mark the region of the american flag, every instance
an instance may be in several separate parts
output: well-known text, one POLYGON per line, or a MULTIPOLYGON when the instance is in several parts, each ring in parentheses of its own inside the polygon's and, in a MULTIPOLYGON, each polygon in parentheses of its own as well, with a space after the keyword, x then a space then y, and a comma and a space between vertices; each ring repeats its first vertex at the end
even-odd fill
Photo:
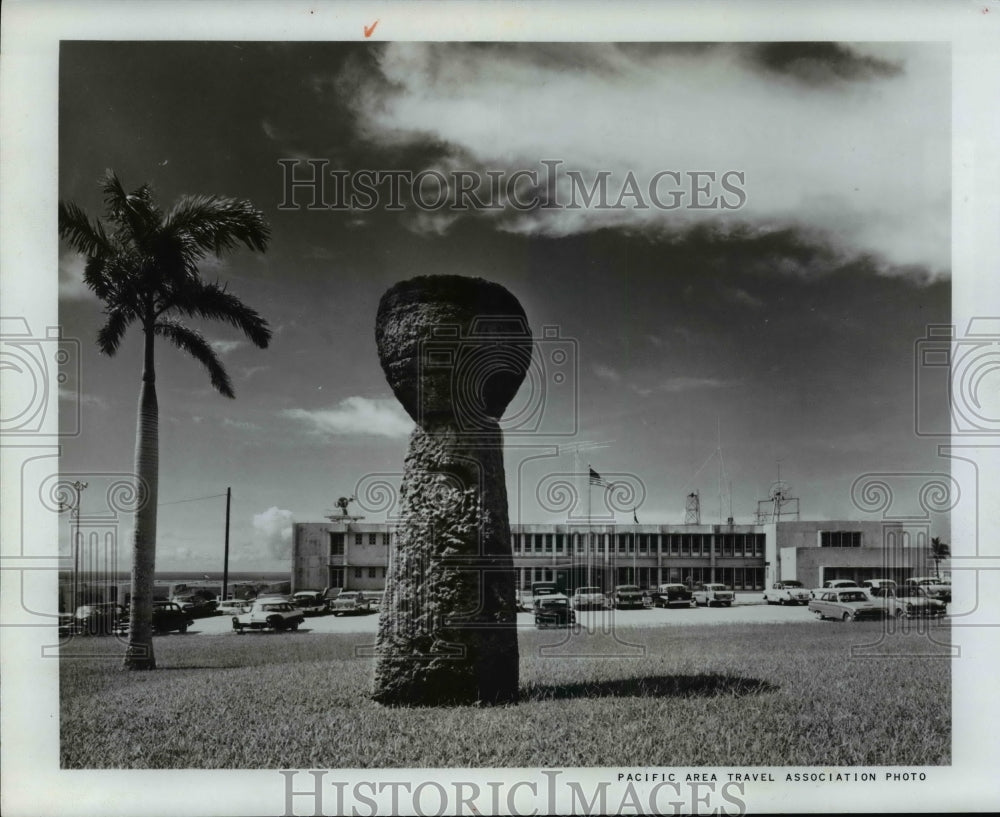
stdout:
POLYGON ((603 478, 593 468, 589 468, 589 484, 594 485, 606 486, 607 484, 603 478))

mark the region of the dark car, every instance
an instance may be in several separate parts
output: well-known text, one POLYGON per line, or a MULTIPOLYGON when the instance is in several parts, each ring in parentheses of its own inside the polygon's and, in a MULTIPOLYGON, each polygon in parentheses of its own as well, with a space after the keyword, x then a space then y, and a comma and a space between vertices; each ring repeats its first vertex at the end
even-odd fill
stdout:
POLYGON ((576 615, 570 604, 569 598, 563 594, 557 593, 537 597, 534 606, 534 623, 537 628, 552 627, 565 627, 575 623, 576 615))
POLYGON ((69 625, 65 630, 75 633, 93 635, 108 635, 119 632, 121 624, 125 615, 125 608, 115 603, 92 603, 78 606, 69 625))
POLYGON ((164 633, 174 631, 181 633, 186 633, 188 626, 194 623, 188 612, 178 604, 174 602, 154 601, 152 621, 154 633, 164 633))
POLYGON ((635 585, 619 585, 614 588, 612 595, 613 606, 618 609, 629 608, 644 608, 642 591, 635 585))
POLYGON ((209 598, 199 594, 186 594, 175 596, 171 598, 171 602, 180 606, 183 611, 193 618, 214 615, 217 607, 217 601, 213 598, 209 598))
POLYGON ((319 615, 328 612, 329 608, 323 591, 298 591, 292 597, 294 605, 302 611, 304 615, 319 615))
POLYGON ((667 608, 678 606, 689 607, 693 605, 693 594, 684 584, 676 583, 660 584, 651 594, 653 607, 667 608))

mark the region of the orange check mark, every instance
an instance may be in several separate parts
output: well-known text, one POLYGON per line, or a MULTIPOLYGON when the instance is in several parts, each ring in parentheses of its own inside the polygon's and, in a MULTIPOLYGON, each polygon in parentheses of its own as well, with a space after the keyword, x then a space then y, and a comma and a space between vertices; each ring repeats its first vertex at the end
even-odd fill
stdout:
POLYGON ((369 38, 371 37, 375 29, 378 24, 379 20, 378 19, 370 26, 363 26, 364 37, 369 38))

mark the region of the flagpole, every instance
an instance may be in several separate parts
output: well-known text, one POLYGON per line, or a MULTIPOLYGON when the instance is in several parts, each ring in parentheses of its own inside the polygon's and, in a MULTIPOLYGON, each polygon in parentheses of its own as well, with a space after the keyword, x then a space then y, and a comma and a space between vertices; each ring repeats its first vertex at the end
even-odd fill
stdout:
MULTIPOLYGON (((594 547, 594 542, 592 528, 592 509, 591 490, 592 486, 590 478, 591 465, 588 461, 587 490, 588 499, 587 514, 587 546, 588 568, 588 586, 593 586, 592 575, 593 575, 594 547)), ((602 592, 603 590, 603 580, 602 582, 602 592)))

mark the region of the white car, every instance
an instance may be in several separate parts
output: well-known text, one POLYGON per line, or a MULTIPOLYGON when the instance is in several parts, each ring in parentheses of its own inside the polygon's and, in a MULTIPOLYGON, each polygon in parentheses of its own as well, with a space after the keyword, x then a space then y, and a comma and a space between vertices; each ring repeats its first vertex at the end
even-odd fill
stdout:
POLYGON ((270 629, 275 631, 294 630, 305 620, 301 611, 288 602, 279 600, 257 599, 248 612, 232 617, 233 630, 242 635, 245 629, 259 630, 264 629, 270 629))
POLYGON ((218 614, 229 615, 240 615, 246 612, 252 605, 251 601, 240 599, 229 599, 224 601, 220 601, 215 609, 218 614))
POLYGON ((865 589, 869 596, 874 598, 887 596, 895 592, 897 584, 894 580, 888 579, 869 579, 861 582, 861 586, 865 589))
POLYGON ((374 598, 361 591, 343 591, 331 602, 329 606, 334 615, 338 616, 350 613, 367 613, 371 612, 374 598))
POLYGON ((808 604, 808 609, 817 615, 820 620, 827 618, 847 622, 882 619, 886 612, 882 605, 874 603, 861 587, 821 590, 818 598, 811 599, 808 604))
POLYGON ((826 591, 831 590, 842 589, 846 590, 861 589, 859 585, 854 580, 846 579, 834 579, 825 581, 822 587, 812 589, 810 592, 812 599, 820 598, 826 591))
POLYGON ((939 600, 947 604, 951 602, 951 582, 949 578, 926 577, 913 577, 906 580, 905 585, 910 586, 923 587, 926 591, 928 596, 939 600))
POLYGON ((572 598, 572 607, 577 610, 598 608, 602 609, 607 606, 606 599, 600 588, 595 586, 578 587, 572 598))
POLYGON ((732 606, 734 599, 734 592, 724 584, 718 583, 703 583, 695 586, 692 593, 692 599, 695 605, 703 605, 710 607, 716 604, 723 606, 732 606))
POLYGON ((804 605, 808 604, 810 597, 810 591, 800 582, 796 580, 781 580, 773 584, 771 588, 764 590, 763 599, 766 604, 800 604, 804 605))

